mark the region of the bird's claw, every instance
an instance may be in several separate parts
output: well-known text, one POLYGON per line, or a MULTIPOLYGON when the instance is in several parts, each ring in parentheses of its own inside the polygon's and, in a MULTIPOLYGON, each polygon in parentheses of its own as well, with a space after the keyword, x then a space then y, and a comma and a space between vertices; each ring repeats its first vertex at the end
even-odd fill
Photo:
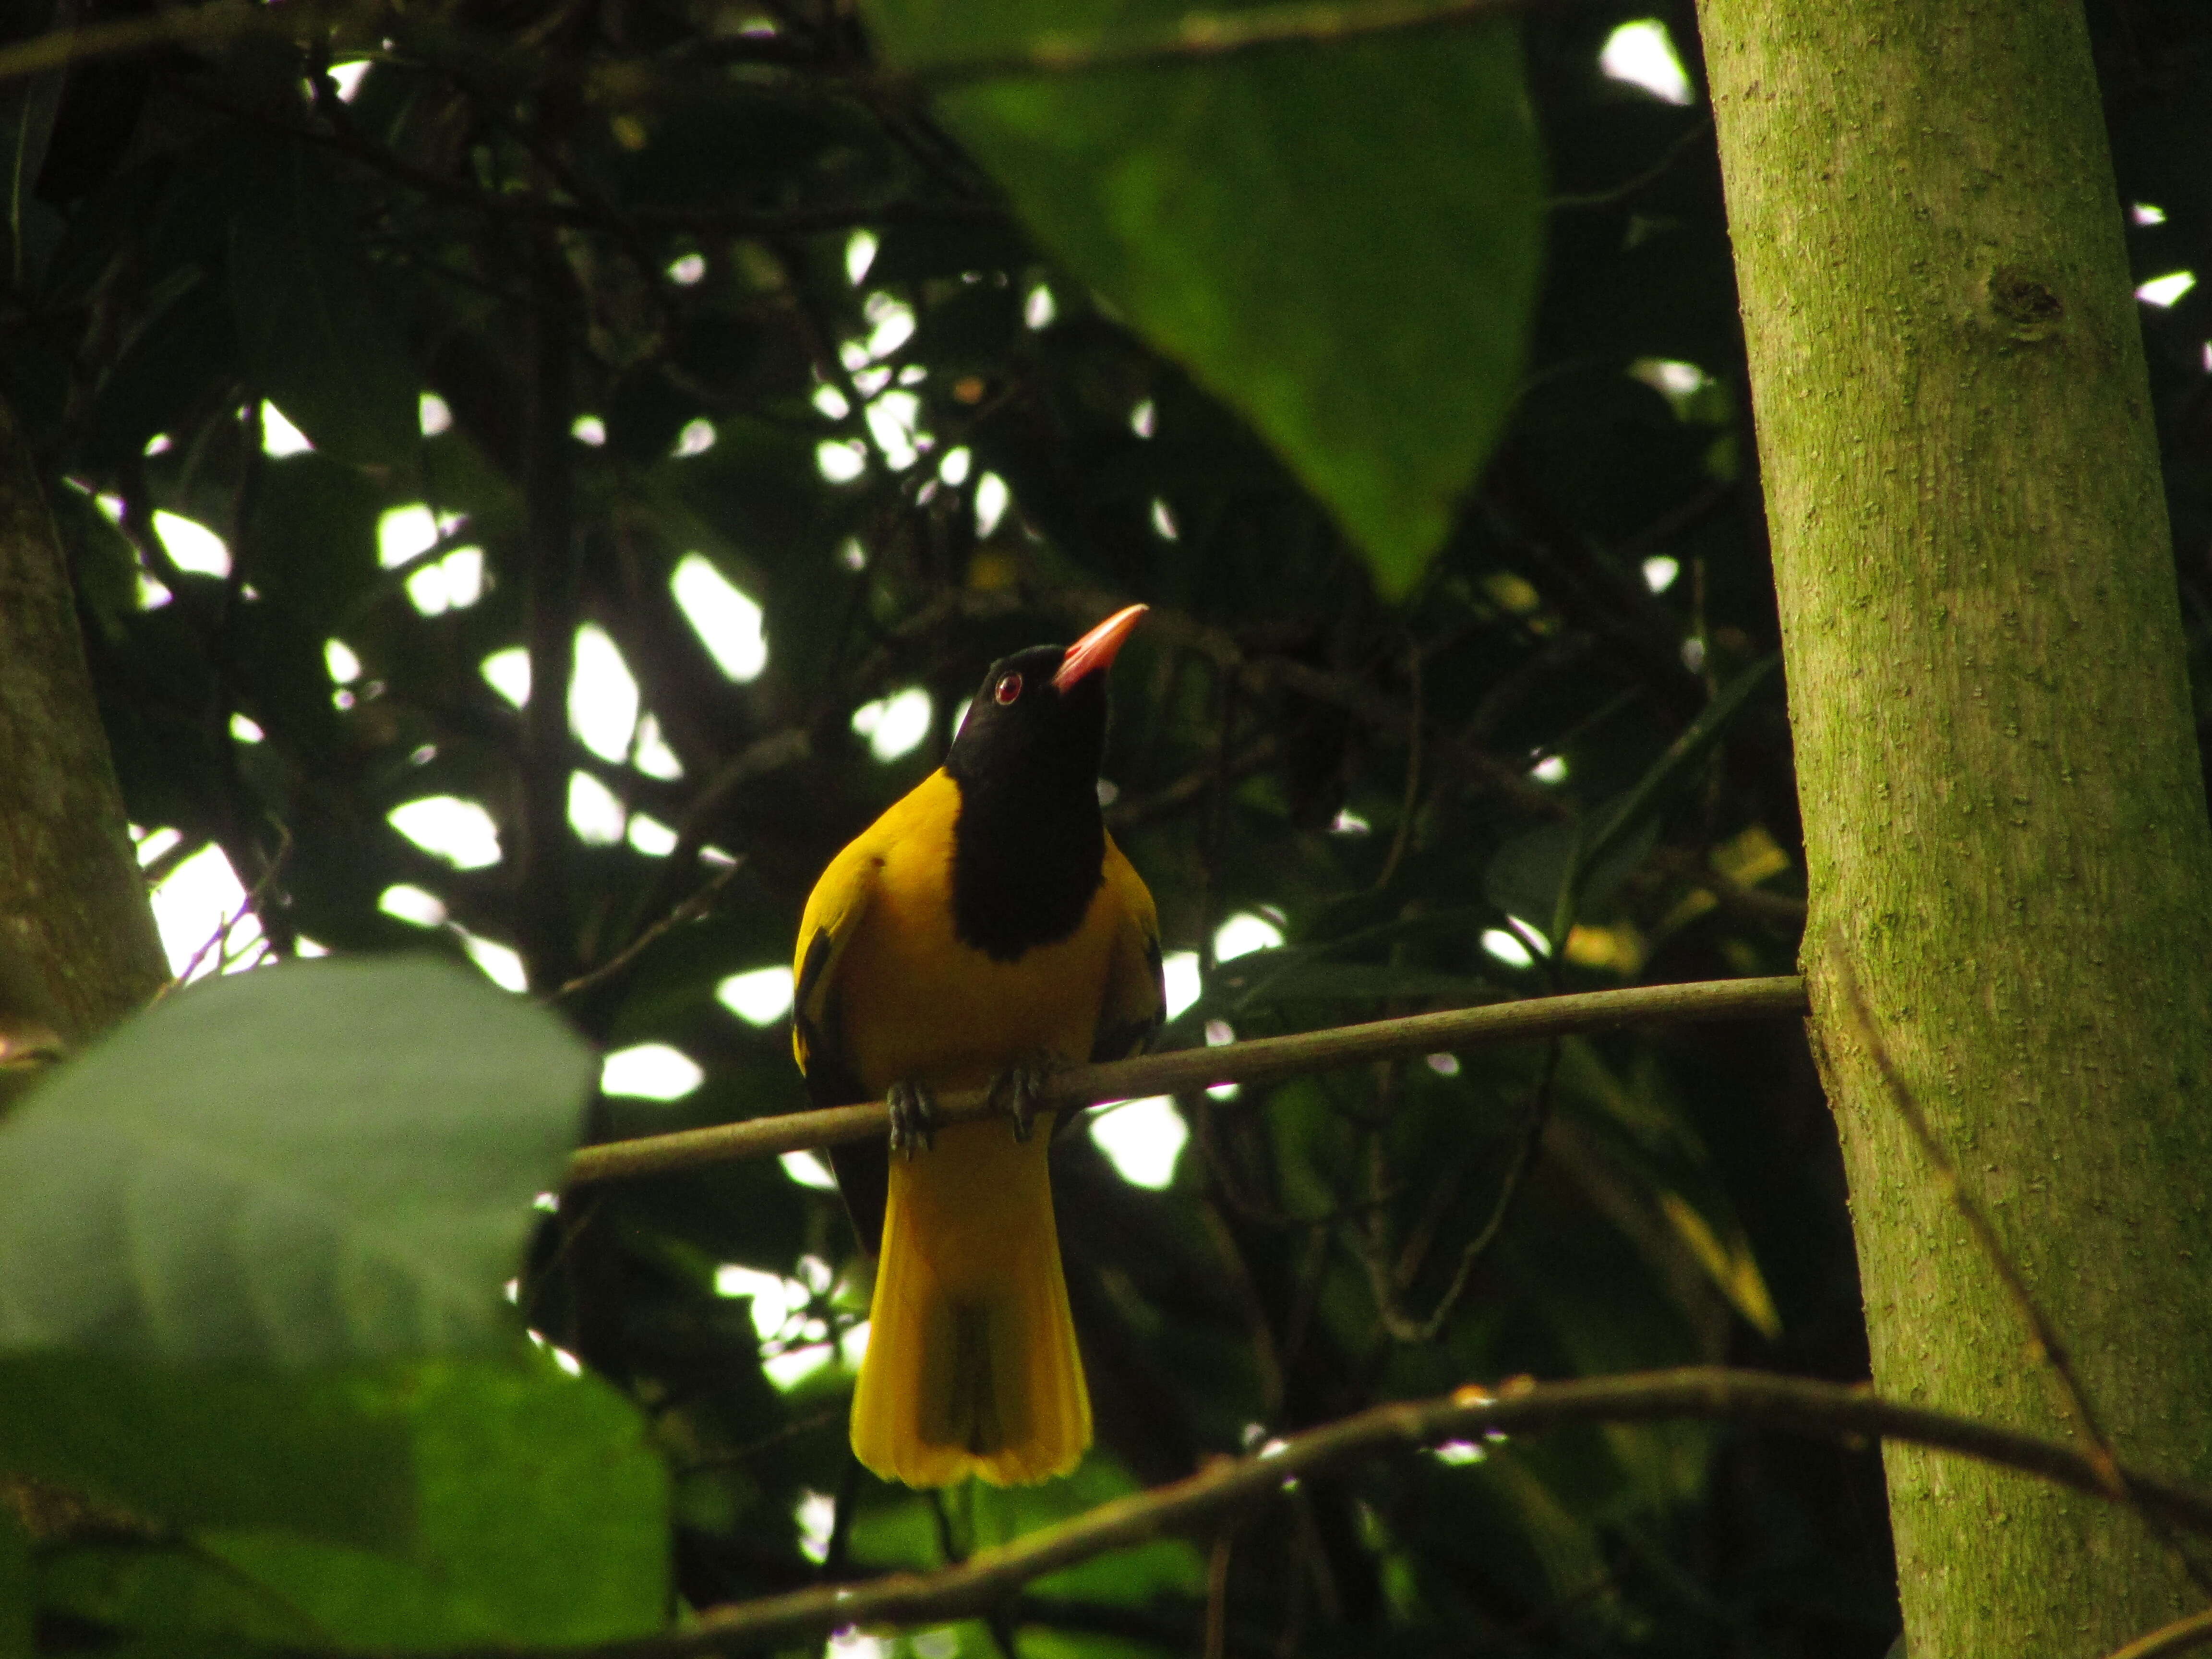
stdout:
POLYGON ((933 1095, 924 1085, 910 1081, 895 1082, 886 1094, 886 1107, 890 1119, 890 1148, 894 1154, 908 1159, 916 1152, 933 1149, 937 1122, 936 1109, 933 1095))
POLYGON ((1048 1095, 1054 1073, 1059 1068, 1058 1060, 1041 1052, 1017 1061, 994 1078, 988 1091, 988 1104, 1012 1118, 1016 1142, 1028 1142, 1034 1132, 1036 1117, 1048 1095))

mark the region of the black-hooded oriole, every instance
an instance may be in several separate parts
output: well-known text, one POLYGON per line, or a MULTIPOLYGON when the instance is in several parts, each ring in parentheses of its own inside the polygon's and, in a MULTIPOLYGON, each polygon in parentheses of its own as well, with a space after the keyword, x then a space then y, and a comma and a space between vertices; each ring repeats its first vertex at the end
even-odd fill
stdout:
POLYGON ((1046 1159, 1052 1115, 1035 1113, 1036 1095, 1050 1066, 1130 1054, 1158 1030, 1165 1007, 1157 921, 1151 894, 1105 830, 1097 787, 1107 724, 1106 671, 1145 607, 1128 606, 1067 647, 1035 647, 991 666, 943 764, 832 860, 806 904, 797 946, 793 1047, 812 1099, 825 1105, 884 1096, 893 1108, 891 1141, 835 1148, 831 1160, 864 1247, 878 1255, 870 1337, 851 1412, 851 1442, 860 1462, 879 1475, 922 1487, 948 1485, 972 1474, 997 1485, 1037 1480, 1071 1471, 1092 1438, 1090 1405, 1060 1265, 1046 1159), (931 1091, 980 1087, 997 1092, 1014 1116, 933 1127, 931 1091))

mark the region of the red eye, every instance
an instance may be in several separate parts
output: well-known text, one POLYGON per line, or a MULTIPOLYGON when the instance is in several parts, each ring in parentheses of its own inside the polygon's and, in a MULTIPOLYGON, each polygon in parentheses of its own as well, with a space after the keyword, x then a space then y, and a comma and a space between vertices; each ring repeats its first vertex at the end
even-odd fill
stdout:
POLYGON ((993 695, 996 702, 1002 706, 1012 704, 1021 696, 1024 682, 1020 673, 1010 673, 1000 678, 994 687, 993 695))

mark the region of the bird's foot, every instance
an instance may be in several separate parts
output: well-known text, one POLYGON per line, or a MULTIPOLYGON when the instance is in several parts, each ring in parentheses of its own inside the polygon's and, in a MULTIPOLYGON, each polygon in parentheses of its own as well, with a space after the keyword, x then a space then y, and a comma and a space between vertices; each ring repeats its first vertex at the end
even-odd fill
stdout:
POLYGON ((1057 1057, 1041 1050, 1018 1059, 994 1079, 988 1090, 988 1104, 1012 1118, 1015 1140, 1026 1143, 1033 1134, 1036 1117, 1048 1097, 1054 1074, 1062 1065, 1057 1057))
POLYGON ((902 1080, 893 1084, 888 1091, 885 1103, 890 1119, 890 1150, 896 1155, 909 1159, 916 1152, 933 1149, 938 1114, 931 1091, 920 1083, 902 1080))

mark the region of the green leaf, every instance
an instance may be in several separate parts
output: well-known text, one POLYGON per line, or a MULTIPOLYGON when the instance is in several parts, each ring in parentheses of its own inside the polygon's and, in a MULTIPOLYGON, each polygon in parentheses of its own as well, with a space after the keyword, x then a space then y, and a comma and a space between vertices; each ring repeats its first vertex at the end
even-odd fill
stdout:
POLYGON ((1779 653, 1771 653, 1747 667, 1714 696, 1693 722, 1679 735, 1632 790, 1606 809, 1586 840, 1578 866, 1583 870, 1595 870, 1623 837, 1632 833, 1647 817, 1656 812, 1713 747, 1730 721, 1780 662, 1779 653))
POLYGON ((195 1637, 212 1652, 235 1650, 237 1643, 375 1650, 588 1643, 647 1634, 664 1624, 670 1574, 667 1480, 635 1408, 597 1378, 568 1379, 544 1360, 527 1367, 433 1361, 337 1381, 353 1407, 398 1440, 397 1466, 416 1522, 407 1540, 380 1552, 264 1529, 201 1528, 179 1549, 89 1547, 64 1550, 45 1574, 45 1601, 82 1619, 153 1639, 159 1650, 195 1637))
POLYGON ((0 1129, 0 1349, 96 1349, 182 1361, 313 1366, 398 1356, 510 1350, 515 1328, 498 1291, 519 1263, 536 1193, 558 1183, 596 1068, 592 1054, 550 1015, 460 969, 420 957, 300 962, 220 979, 181 993, 132 1021, 40 1086, 0 1129))
POLYGON ((373 1403, 398 1414, 413 1436, 416 1543, 401 1559, 270 1533, 203 1534, 203 1547, 349 1648, 408 1649, 480 1643, 544 1644, 605 1641, 646 1634, 665 1623, 670 1578, 667 1476, 634 1406, 596 1377, 566 1378, 547 1364, 525 1370, 477 1364, 419 1365, 366 1389, 373 1403))
POLYGON ((1640 1249, 1679 1252, 1705 1273, 1743 1319, 1771 1340, 1781 1332, 1779 1316, 1749 1241, 1703 1142, 1669 1096, 1657 1070, 1645 1063, 1631 1079, 1616 1076, 1592 1044, 1572 1038, 1562 1043, 1559 1095, 1562 1108, 1590 1132, 1589 1150, 1606 1158, 1626 1176, 1637 1201, 1652 1212, 1641 1231, 1629 1234, 1640 1249))
POLYGON ((1640 861, 1639 840, 1647 851, 1661 813, 1686 784, 1734 718, 1781 661, 1776 652, 1747 666, 1713 696, 1692 723, 1673 741, 1633 787, 1601 810, 1589 827, 1577 826, 1557 890, 1551 937, 1565 941, 1580 909, 1601 878, 1618 878, 1640 861))
POLYGON ((147 1517, 181 1525, 270 1527, 370 1547, 395 1547, 405 1541, 412 1527, 407 1435, 391 1413, 374 1412, 343 1379, 151 1365, 79 1354, 0 1355, 0 1472, 36 1478, 147 1517))
MULTIPOLYGON (((1218 58, 1054 73, 1010 67, 951 82, 936 109, 998 179, 1042 243, 1268 438, 1366 553, 1379 586, 1395 598, 1412 590, 1498 433, 1516 387, 1541 242, 1540 161, 1513 27, 1503 22, 1455 23, 1328 42, 1301 40, 1218 58)), ((1026 57, 1048 43, 1063 58, 1166 44, 1196 33, 1172 0, 869 0, 864 9, 891 62, 908 70, 1026 57)), ((1230 8, 1216 28, 1297 21, 1287 12, 1230 8)))
POLYGON ((1507 915, 1538 927, 1557 927, 1557 908, 1562 890, 1571 872, 1577 914, 1601 906, 1650 854, 1657 839, 1657 823, 1647 817, 1625 836, 1614 839, 1595 860, 1581 854, 1577 825, 1549 823, 1513 836, 1502 844, 1484 870, 1484 895, 1507 915))
POLYGON ((38 1606, 42 1612, 100 1626, 106 1637, 100 1651, 120 1659, 244 1658, 259 1650, 299 1650, 330 1645, 328 1635, 298 1610, 187 1541, 165 1547, 134 1540, 125 1543, 100 1542, 50 1550, 38 1574, 38 1606))
POLYGON ((343 461, 410 467, 419 448, 418 385, 404 337, 387 314, 376 282, 362 256, 355 224, 343 208, 348 196, 326 160, 303 144, 270 145, 240 204, 228 255, 231 305, 238 337, 253 382, 319 448, 343 461))

